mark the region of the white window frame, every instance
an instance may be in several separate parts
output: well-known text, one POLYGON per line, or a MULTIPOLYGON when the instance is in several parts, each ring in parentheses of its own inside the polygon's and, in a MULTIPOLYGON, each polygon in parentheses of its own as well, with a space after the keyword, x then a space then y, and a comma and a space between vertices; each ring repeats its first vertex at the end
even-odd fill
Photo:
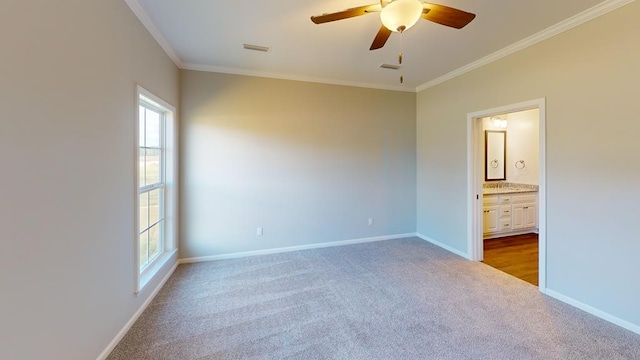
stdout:
POLYGON ((173 257, 177 252, 177 206, 178 186, 177 162, 178 156, 176 110, 174 107, 141 86, 137 84, 135 102, 134 152, 134 267, 135 287, 134 291, 137 295, 173 257), (164 219, 161 231, 163 240, 161 253, 142 270, 140 268, 140 246, 139 242, 140 232, 140 196, 139 171, 140 125, 139 110, 142 103, 146 103, 155 110, 162 112, 163 118, 161 129, 162 164, 161 168, 163 172, 160 177, 165 181, 160 185, 145 186, 145 190, 152 188, 162 189, 164 194, 161 211, 164 219))

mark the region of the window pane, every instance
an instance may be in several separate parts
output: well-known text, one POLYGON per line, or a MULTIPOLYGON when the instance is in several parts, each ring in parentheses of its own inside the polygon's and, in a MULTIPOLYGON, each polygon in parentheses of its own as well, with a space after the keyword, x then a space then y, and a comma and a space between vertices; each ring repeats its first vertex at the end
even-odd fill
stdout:
POLYGON ((140 243, 139 241, 140 249, 140 269, 141 269, 148 264, 149 260, 148 253, 148 236, 149 232, 145 230, 140 236, 140 243))
POLYGON ((146 146, 151 147, 160 148, 160 113, 146 108, 146 146))
POLYGON ((148 222, 149 216, 148 197, 148 193, 142 193, 144 194, 140 194, 139 199, 140 197, 139 204, 139 232, 143 231, 144 230, 149 226, 148 222))
POLYGON ((152 225, 159 221, 160 217, 160 203, 161 189, 156 189, 149 192, 149 212, 150 216, 149 221, 149 225, 152 225))
POLYGON ((139 187, 143 187, 147 184, 146 177, 145 172, 146 174, 146 167, 145 156, 146 150, 140 147, 139 152, 139 181, 138 183, 139 187))
POLYGON ((162 226, 162 222, 153 226, 149 230, 149 257, 151 261, 154 258, 161 252, 160 231, 160 226, 162 226))
POLYGON ((161 162, 160 160, 161 150, 155 149, 146 149, 146 157, 145 162, 146 174, 146 184, 152 184, 161 182, 161 162))

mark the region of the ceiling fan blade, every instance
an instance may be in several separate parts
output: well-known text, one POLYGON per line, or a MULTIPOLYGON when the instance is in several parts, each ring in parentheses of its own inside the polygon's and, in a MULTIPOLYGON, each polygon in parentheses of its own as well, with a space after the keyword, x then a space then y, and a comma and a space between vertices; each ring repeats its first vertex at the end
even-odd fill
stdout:
POLYGON ((370 12, 377 12, 381 11, 381 5, 379 3, 358 7, 352 8, 338 12, 333 13, 329 13, 316 16, 311 16, 312 23, 319 24, 339 20, 345 19, 358 16, 364 15, 370 12))
POLYGON ((388 29, 383 25, 382 25, 373 41, 372 46, 371 44, 370 50, 375 50, 383 47, 390 36, 392 32, 392 31, 388 29))
POLYGON ((424 10, 423 11, 422 18, 443 25, 458 29, 462 28, 472 21, 477 15, 453 8, 441 5, 425 3, 423 5, 424 10))

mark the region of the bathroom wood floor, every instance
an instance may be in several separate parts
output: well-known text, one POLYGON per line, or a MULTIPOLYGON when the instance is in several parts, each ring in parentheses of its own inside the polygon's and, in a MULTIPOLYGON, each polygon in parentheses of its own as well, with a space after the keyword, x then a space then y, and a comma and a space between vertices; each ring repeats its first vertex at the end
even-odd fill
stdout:
POLYGON ((538 286, 538 235, 534 233, 521 235, 484 240, 484 263, 502 271, 532 284, 538 286))

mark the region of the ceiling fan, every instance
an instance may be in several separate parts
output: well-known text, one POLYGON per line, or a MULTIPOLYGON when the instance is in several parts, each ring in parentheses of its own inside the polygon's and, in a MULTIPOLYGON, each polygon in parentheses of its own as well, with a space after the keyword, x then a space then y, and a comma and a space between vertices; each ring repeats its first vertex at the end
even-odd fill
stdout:
POLYGON ((310 17, 313 23, 320 24, 355 17, 375 12, 380 12, 382 25, 373 41, 370 50, 378 49, 383 47, 393 31, 401 33, 413 26, 421 17, 427 20, 443 25, 458 29, 462 28, 472 21, 477 15, 446 6, 428 3, 421 0, 380 0, 380 4, 374 4, 357 7, 333 13, 327 13, 320 15, 310 17))

